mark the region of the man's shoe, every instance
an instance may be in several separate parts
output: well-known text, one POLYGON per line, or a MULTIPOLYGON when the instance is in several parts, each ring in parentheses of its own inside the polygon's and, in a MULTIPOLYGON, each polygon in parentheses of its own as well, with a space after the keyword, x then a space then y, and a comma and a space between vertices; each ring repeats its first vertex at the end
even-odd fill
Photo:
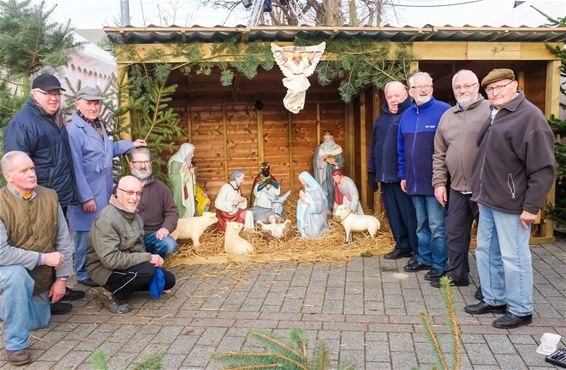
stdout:
POLYGON ((384 259, 393 260, 403 258, 405 257, 409 257, 413 254, 412 253, 411 251, 404 251, 395 249, 395 250, 385 255, 384 254, 384 259))
POLYGON ((12 350, 6 350, 6 358, 9 364, 16 366, 19 366, 31 363, 31 359, 28 348, 23 348, 25 349, 10 351, 12 350))
POLYGON ((128 304, 124 302, 118 300, 114 297, 112 293, 101 287, 95 288, 96 292, 96 296, 99 302, 105 307, 112 312, 120 314, 129 312, 130 308, 128 304))
POLYGON ((496 313, 501 314, 506 313, 507 305, 503 305, 493 306, 489 304, 482 300, 477 304, 465 306, 464 311, 470 314, 477 314, 496 313))
POLYGON ((85 279, 87 280, 78 280, 78 283, 82 285, 88 286, 89 287, 98 287, 100 286, 89 278, 85 279))
POLYGON ((430 281, 436 279, 438 279, 445 275, 447 273, 444 271, 439 269, 433 268, 424 275, 424 279, 430 281))
POLYGON ((84 298, 85 296, 85 291, 75 290, 67 287, 66 290, 65 294, 61 299, 61 301, 72 301, 84 298))
MULTIPOLYGON (((469 284, 469 282, 460 282, 450 279, 449 282, 450 286, 468 286, 469 284)), ((436 288, 440 288, 441 287, 440 278, 436 279, 434 279, 430 280, 431 286, 436 288)))
POLYGON ((474 297, 478 300, 483 300, 483 296, 481 286, 479 286, 474 295, 474 297))
POLYGON ((51 315, 61 315, 69 313, 73 307, 72 304, 68 303, 60 302, 52 303, 50 306, 51 315))
POLYGON ((407 272, 415 272, 425 270, 430 270, 432 267, 428 265, 417 263, 419 262, 415 261, 411 263, 409 263, 405 266, 404 266, 403 270, 407 272))
POLYGON ((417 254, 413 252, 411 252, 411 256, 409 257, 408 264, 409 264, 413 263, 417 261, 417 254))
POLYGON ((521 326, 530 324, 532 321, 532 315, 522 316, 518 316, 511 313, 507 312, 504 316, 500 317, 494 321, 493 321, 492 325, 497 328, 505 329, 509 329, 516 328, 521 326))

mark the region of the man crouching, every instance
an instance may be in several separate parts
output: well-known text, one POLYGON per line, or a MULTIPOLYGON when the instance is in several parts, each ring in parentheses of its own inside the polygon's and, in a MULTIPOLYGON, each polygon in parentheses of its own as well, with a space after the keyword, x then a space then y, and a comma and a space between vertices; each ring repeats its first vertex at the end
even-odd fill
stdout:
POLYGON ((96 288, 98 299, 114 313, 124 313, 129 311, 129 305, 125 302, 136 291, 149 291, 151 284, 154 292, 156 288, 161 291, 171 289, 175 284, 175 276, 171 273, 162 269, 163 259, 157 254, 152 254, 145 252, 143 237, 144 233, 142 218, 135 212, 142 194, 142 183, 133 176, 125 176, 119 181, 115 196, 110 197, 109 205, 104 208, 96 218, 90 231, 87 258, 88 262, 87 268, 92 280, 103 288, 96 288), (155 285, 154 277, 157 281, 155 285))
POLYGON ((37 180, 34 163, 25 152, 11 151, 3 156, 0 163, 7 185, 0 189, 0 319, 4 321, 4 336, 7 361, 13 365, 23 365, 31 362, 28 346, 29 331, 46 327, 51 319, 50 304, 58 301, 65 295, 67 278, 73 273, 72 253, 74 248, 71 242, 67 225, 55 191, 37 185, 37 180))

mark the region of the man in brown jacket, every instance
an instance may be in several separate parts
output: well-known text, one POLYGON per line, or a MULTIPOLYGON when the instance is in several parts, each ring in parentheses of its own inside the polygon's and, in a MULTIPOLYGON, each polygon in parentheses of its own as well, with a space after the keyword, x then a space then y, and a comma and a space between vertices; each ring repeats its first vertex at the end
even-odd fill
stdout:
POLYGON ((473 168, 472 183, 473 200, 480 204, 480 211, 476 254, 478 270, 484 299, 477 304, 465 306, 465 311, 471 314, 506 313, 493 322, 493 327, 510 329, 531 323, 533 309, 533 275, 529 241, 531 225, 536 219, 537 215, 554 180, 555 160, 553 150, 553 134, 542 112, 525 98, 524 92, 517 92, 518 84, 511 69, 494 69, 481 81, 492 105, 491 115, 479 134, 477 141, 479 148, 473 168))
MULTIPOLYGON (((89 234, 89 244, 87 258, 87 269, 92 280, 103 288, 96 288, 98 297, 105 306, 115 313, 124 313, 130 311, 126 301, 136 291, 150 291, 150 284, 157 273, 157 268, 163 267, 163 259, 157 254, 151 254, 145 251, 143 240, 143 221, 136 211, 142 192, 142 184, 134 176, 126 176, 119 180, 116 194, 111 197, 108 205, 97 215, 89 234)), ((163 269, 164 290, 169 290, 175 285, 175 275, 163 269)))
MULTIPOLYGON (((471 186, 472 168, 478 148, 474 139, 489 116, 490 104, 479 93, 479 82, 477 76, 470 70, 461 70, 453 76, 452 83, 453 92, 457 103, 443 114, 436 132, 434 142, 433 169, 433 176, 432 181, 436 199, 444 208, 448 202, 448 208, 445 220, 445 230, 447 239, 448 255, 448 265, 447 276, 452 279, 452 284, 458 286, 469 286, 469 273, 468 254, 471 235, 471 225, 478 215, 478 205, 471 200, 471 186), (446 190, 449 182, 450 188, 446 190)), ((430 284, 434 287, 440 287, 439 279, 432 279, 430 284)))

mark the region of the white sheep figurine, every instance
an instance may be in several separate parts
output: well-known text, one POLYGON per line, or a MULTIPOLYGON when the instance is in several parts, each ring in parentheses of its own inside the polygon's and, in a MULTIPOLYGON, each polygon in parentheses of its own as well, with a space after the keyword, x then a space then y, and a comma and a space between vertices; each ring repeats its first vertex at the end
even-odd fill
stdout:
POLYGON ((212 225, 217 223, 218 219, 215 213, 209 212, 204 212, 202 216, 187 218, 179 218, 177 226, 175 230, 171 235, 172 238, 177 239, 182 239, 184 240, 191 239, 195 247, 198 247, 200 244, 199 240, 202 235, 207 228, 212 225))
POLYGON ((239 236, 239 233, 242 229, 244 225, 240 223, 232 222, 228 222, 226 228, 224 243, 225 252, 230 255, 250 255, 254 254, 254 249, 251 243, 239 236))
POLYGON ((376 217, 368 215, 358 215, 348 208, 343 205, 339 205, 334 212, 335 216, 339 219, 344 228, 346 242, 352 242, 351 233, 352 231, 359 232, 367 231, 373 239, 380 228, 380 222, 376 217))

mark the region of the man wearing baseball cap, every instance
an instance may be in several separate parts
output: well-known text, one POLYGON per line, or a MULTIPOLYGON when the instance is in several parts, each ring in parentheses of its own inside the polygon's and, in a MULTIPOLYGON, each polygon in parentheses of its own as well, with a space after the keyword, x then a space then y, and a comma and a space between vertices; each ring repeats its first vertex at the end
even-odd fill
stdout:
POLYGON ((518 83, 511 69, 494 69, 481 81, 491 105, 491 114, 477 136, 478 152, 473 166, 472 185, 472 200, 478 203, 480 209, 477 239, 476 259, 483 296, 483 300, 476 304, 466 306, 465 311, 470 314, 503 313, 492 325, 498 328, 510 329, 531 323, 533 310, 533 273, 529 241, 531 226, 554 180, 555 160, 553 150, 553 134, 542 112, 525 98, 524 92, 517 92, 518 83))
POLYGON ((77 93, 75 104, 76 110, 72 115, 71 123, 67 126, 77 187, 76 191, 79 203, 69 207, 69 228, 74 231, 75 251, 75 270, 78 283, 89 286, 95 286, 86 270, 86 253, 88 245, 88 234, 96 216, 108 203, 113 191, 112 173, 113 167, 113 157, 127 153, 135 147, 146 146, 146 142, 142 140, 131 141, 127 140, 110 140, 107 134, 103 123, 100 119, 101 105, 104 97, 98 88, 86 86, 77 93))
MULTIPOLYGON (((49 73, 42 73, 33 80, 30 95, 24 107, 13 116, 5 130, 3 142, 4 152, 19 151, 27 153, 34 163, 38 185, 55 190, 60 205, 65 215, 68 206, 76 203, 75 183, 68 135, 60 109, 61 105, 61 92, 65 91, 56 76, 49 73)), ((70 311, 72 307, 69 303, 56 302, 52 307, 52 314, 61 314, 70 311)), ((67 288, 67 292, 61 300, 73 300, 83 298, 85 293, 67 288)), ((69 277, 59 277, 64 280, 69 277)))

